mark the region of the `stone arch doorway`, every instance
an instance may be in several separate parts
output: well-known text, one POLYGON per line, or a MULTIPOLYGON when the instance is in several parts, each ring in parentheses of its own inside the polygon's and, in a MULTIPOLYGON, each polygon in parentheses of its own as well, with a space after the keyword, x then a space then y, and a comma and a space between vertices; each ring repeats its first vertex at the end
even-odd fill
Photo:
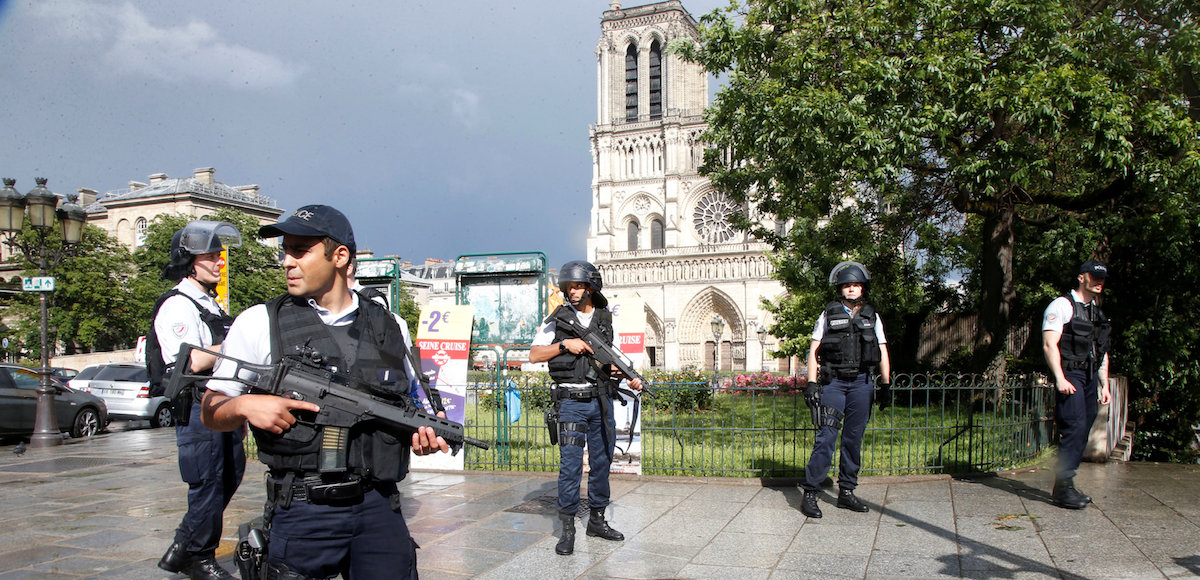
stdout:
POLYGON ((685 308, 681 317, 679 336, 681 366, 712 370, 715 364, 719 371, 746 370, 746 321, 744 313, 728 295, 716 288, 710 286, 699 292, 685 308), (713 317, 718 315, 724 324, 720 336, 716 338, 713 333, 713 317))

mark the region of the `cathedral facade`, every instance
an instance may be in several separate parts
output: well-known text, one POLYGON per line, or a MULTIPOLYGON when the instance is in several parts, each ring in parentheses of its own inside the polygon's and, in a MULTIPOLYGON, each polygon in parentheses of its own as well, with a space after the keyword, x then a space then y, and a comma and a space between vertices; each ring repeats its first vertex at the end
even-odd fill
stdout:
POLYGON ((645 303, 647 363, 655 367, 733 370, 786 370, 767 354, 776 341, 764 331, 771 321, 760 302, 779 298, 785 290, 773 277, 767 246, 730 227, 725 217, 739 207, 698 173, 706 146, 700 138, 707 127, 702 116, 708 101, 708 74, 700 67, 668 52, 667 46, 676 39, 697 40, 697 22, 677 0, 626 8, 614 0, 602 18, 602 34, 597 47, 597 122, 590 132, 593 165, 592 202, 586 255, 602 271, 606 297, 640 297, 645 303))

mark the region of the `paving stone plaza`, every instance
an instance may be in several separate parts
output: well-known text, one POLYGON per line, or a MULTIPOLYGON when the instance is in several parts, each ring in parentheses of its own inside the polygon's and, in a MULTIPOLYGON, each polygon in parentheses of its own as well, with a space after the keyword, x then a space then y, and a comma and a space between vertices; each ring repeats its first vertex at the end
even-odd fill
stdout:
MULTIPOLYGON (((615 543, 580 535, 574 555, 555 555, 554 473, 416 472, 403 482, 404 510, 419 549, 420 574, 423 579, 582 579, 971 578, 1161 578, 1200 577, 1200 466, 1138 463, 1083 464, 1076 482, 1096 503, 1081 511, 1062 510, 1048 503, 1052 473, 1039 469, 972 478, 933 476, 863 478, 857 494, 872 508, 866 515, 835 508, 833 493, 822 495, 823 519, 806 519, 799 511, 801 494, 795 485, 764 487, 759 480, 659 478, 614 475, 610 522, 628 539, 615 543)), ((118 431, 16 456, 11 445, 0 447, 0 580, 24 578, 173 579, 155 566, 184 510, 186 486, 179 479, 172 428, 118 431)), ((229 570, 237 526, 260 516, 264 497, 262 464, 251 461, 242 488, 226 513, 225 536, 219 555, 229 570)))

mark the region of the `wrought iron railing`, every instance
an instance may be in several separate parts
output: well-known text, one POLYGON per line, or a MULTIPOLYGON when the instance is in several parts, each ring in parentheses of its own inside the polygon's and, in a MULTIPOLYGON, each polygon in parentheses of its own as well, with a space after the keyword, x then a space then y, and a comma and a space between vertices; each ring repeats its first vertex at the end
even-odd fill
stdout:
MULTIPOLYGON (((894 404, 882 410, 875 406, 864 437, 862 475, 975 472, 1005 469, 1031 460, 1051 444, 1053 433, 1053 392, 1039 376, 1021 375, 995 379, 963 374, 916 374, 895 376, 893 384, 894 404)), ((642 474, 749 477, 800 477, 811 451, 815 432, 801 393, 795 389, 745 387, 733 389, 727 379, 711 383, 655 384, 656 398, 646 400, 641 410, 641 440, 620 461, 640 461, 642 474)), ((559 449, 550 445, 542 414, 549 403, 548 385, 535 380, 514 388, 521 398, 519 418, 515 404, 505 404, 504 390, 488 384, 471 386, 468 393, 467 434, 497 443, 489 451, 467 449, 467 469, 531 471, 557 471, 559 449)), ((619 447, 626 451, 627 434, 620 435, 619 447)))

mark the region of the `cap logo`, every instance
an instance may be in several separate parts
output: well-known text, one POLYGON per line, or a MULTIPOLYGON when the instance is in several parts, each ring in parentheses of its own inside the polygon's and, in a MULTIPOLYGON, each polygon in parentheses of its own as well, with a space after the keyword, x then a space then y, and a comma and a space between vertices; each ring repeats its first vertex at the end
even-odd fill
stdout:
POLYGON ((293 216, 303 220, 308 221, 314 214, 310 211, 305 209, 301 209, 296 211, 293 216))

